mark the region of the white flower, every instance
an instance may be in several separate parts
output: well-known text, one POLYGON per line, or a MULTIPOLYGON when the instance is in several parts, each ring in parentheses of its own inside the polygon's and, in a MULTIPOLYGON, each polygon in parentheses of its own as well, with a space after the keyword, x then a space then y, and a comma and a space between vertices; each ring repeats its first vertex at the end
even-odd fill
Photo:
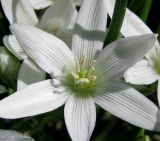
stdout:
MULTIPOLYGON (((130 83, 140 85, 146 84, 145 85, 151 84, 156 81, 159 80, 160 80, 160 57, 160 46, 158 40, 157 40, 155 44, 153 49, 145 55, 145 58, 138 62, 132 67, 127 70, 124 75, 125 80, 130 83)), ((136 35, 149 34, 153 33, 150 29, 141 19, 128 9, 127 9, 123 23, 121 31, 122 33, 125 37, 132 36, 136 35)), ((107 9, 110 16, 112 17, 115 0, 108 0, 110 1, 106 1, 107 9)), ((157 93, 158 91, 158 96, 159 106, 160 104, 160 82, 158 82, 158 88, 157 93)))
POLYGON ((12 119, 31 116, 51 111, 65 104, 64 114, 65 118, 65 122, 69 133, 73 141, 87 141, 89 140, 94 128, 96 120, 96 110, 95 103, 105 110, 110 112, 114 115, 132 124, 146 129, 160 131, 159 111, 158 107, 143 95, 129 86, 116 80, 116 78, 121 76, 125 70, 134 64, 143 57, 146 52, 154 45, 156 39, 155 35, 151 34, 126 38, 115 41, 102 50, 104 40, 105 36, 107 16, 105 0, 85 0, 82 5, 75 25, 72 43, 72 52, 64 42, 52 35, 37 28, 27 25, 16 24, 11 26, 12 33, 17 37, 18 41, 22 44, 24 49, 31 58, 44 70, 52 76, 52 79, 30 85, 23 89, 0 101, 0 117, 12 119))
MULTIPOLYGON (((28 0, 17 0, 19 1, 11 0, 1 0, 1 2, 4 12, 10 23, 10 24, 17 23, 27 24, 35 26, 55 35, 62 39, 66 43, 71 46, 71 38, 72 30, 74 25, 75 19, 77 15, 77 11, 73 5, 71 0, 59 0, 52 6, 47 9, 43 15, 39 23, 39 21, 37 16, 34 10, 28 0)), ((25 87, 29 84, 30 84, 44 80, 46 76, 46 73, 39 68, 28 56, 24 51, 14 35, 9 35, 11 36, 5 36, 4 39, 4 43, 9 50, 21 60, 24 60, 20 69, 18 77, 17 88, 19 90, 25 87)), ((43 0, 41 1, 35 1, 41 3, 43 0)))
POLYGON ((130 83, 140 85, 146 85, 151 84, 158 80, 158 84, 157 93, 159 105, 160 105, 160 46, 155 46, 146 56, 145 58, 138 62, 132 67, 127 70, 124 74, 125 80, 130 83))
MULTIPOLYGON (((55 0, 30 0, 31 5, 32 3, 33 8, 37 10, 45 8, 54 4, 55 2, 55 0)), ((73 0, 73 4, 78 5, 78 6, 81 5, 82 1, 83 0, 73 0)), ((63 0, 64 2, 65 5, 65 0, 63 0)))
POLYGON ((28 136, 15 131, 9 130, 0 130, 0 140, 3 141, 35 141, 30 137, 28 136))

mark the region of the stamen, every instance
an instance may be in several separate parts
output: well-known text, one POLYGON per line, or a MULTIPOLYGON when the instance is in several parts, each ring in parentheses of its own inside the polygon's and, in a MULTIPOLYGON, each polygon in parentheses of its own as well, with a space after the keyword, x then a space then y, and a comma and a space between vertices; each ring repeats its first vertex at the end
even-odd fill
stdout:
POLYGON ((75 74, 77 73, 71 72, 72 76, 76 79, 79 79, 79 75, 75 74))
POLYGON ((80 61, 80 65, 86 64, 87 60, 88 59, 84 56, 82 60, 80 61))
POLYGON ((97 79, 97 77, 95 76, 91 76, 90 75, 89 80, 93 81, 97 79))
POLYGON ((91 68, 94 72, 95 68, 93 65, 91 68))
POLYGON ((79 84, 77 85, 82 84, 80 85, 87 83, 89 83, 89 79, 87 78, 79 78, 76 82, 76 84, 79 84))
POLYGON ((94 66, 96 61, 97 60, 93 60, 89 69, 88 72, 91 72, 93 70, 94 72, 95 68, 94 66))
POLYGON ((84 58, 80 61, 79 61, 75 59, 76 65, 76 70, 75 72, 71 72, 72 75, 74 79, 74 83, 78 86, 77 87, 87 84, 87 86, 88 86, 87 82, 88 83, 91 85, 93 84, 93 80, 94 82, 97 78, 96 76, 92 75, 92 71, 95 70, 94 65, 96 61, 97 60, 93 60, 88 67, 86 66, 87 60, 87 58, 86 57, 82 57, 84 58))
POLYGON ((76 64, 76 68, 78 72, 80 72, 80 68, 79 63, 77 59, 75 59, 76 64))

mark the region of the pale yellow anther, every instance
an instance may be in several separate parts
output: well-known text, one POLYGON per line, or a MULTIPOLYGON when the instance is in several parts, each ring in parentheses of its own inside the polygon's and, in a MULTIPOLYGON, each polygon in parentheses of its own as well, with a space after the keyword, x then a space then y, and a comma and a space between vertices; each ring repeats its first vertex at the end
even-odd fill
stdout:
POLYGON ((93 60, 91 64, 91 69, 94 70, 95 70, 94 63, 95 65, 96 60, 93 60))
POLYGON ((80 71, 79 61, 76 59, 75 58, 77 72, 81 72, 80 71))
POLYGON ((81 78, 77 80, 76 83, 77 84, 82 84, 89 83, 89 79, 87 78, 81 78))
POLYGON ((71 72, 72 76, 76 79, 79 79, 79 75, 73 72, 71 72))
POLYGON ((92 70, 95 70, 95 68, 96 67, 92 66, 92 70))
POLYGON ((81 66, 82 64, 86 64, 87 60, 87 58, 85 56, 80 62, 81 66))
POLYGON ((52 32, 56 34, 58 34, 60 29, 59 26, 54 26, 52 32))
POLYGON ((95 80, 98 78, 95 76, 90 76, 89 79, 90 80, 94 81, 95 80))
POLYGON ((97 60, 92 60, 90 64, 89 65, 89 66, 86 65, 87 61, 88 61, 86 57, 85 56, 82 58, 83 59, 79 61, 75 59, 76 65, 76 70, 75 72, 71 72, 72 75, 74 79, 75 84, 78 85, 82 85, 80 86, 87 84, 88 86, 87 82, 88 83, 92 84, 97 78, 96 76, 92 75, 92 71, 95 70, 94 65, 96 61, 97 60))

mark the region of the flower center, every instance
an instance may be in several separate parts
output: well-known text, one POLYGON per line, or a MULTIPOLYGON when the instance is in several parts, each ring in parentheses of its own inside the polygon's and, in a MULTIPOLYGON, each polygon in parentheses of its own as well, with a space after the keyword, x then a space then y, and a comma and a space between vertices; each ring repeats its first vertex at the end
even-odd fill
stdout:
POLYGON ((72 76, 73 76, 75 85, 78 87, 85 86, 83 85, 88 85, 90 83, 94 83, 95 79, 96 81, 96 76, 91 74, 93 73, 94 69, 95 71, 94 64, 96 61, 97 60, 93 60, 87 70, 86 66, 87 60, 86 58, 83 58, 81 61, 76 63, 76 72, 71 72, 72 76))
POLYGON ((155 48, 155 52, 150 55, 150 57, 151 61, 152 59, 151 64, 153 68, 156 72, 156 73, 160 75, 160 52, 159 48, 155 48))
POLYGON ((154 59, 153 68, 157 73, 158 74, 160 75, 160 57, 155 57, 154 59))
POLYGON ((71 71, 69 77, 70 78, 66 81, 70 82, 69 87, 70 85, 70 88, 80 96, 92 96, 93 94, 93 93, 95 86, 95 80, 97 79, 96 75, 92 75, 94 74, 94 69, 95 71, 94 65, 96 61, 96 60, 91 61, 91 62, 88 66, 87 63, 87 59, 85 56, 82 60, 78 61, 76 61, 76 69, 75 71, 71 71))

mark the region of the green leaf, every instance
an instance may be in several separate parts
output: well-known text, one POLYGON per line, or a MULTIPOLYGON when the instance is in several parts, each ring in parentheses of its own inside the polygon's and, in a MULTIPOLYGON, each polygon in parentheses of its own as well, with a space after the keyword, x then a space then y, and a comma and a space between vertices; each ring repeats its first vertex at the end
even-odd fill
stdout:
POLYGON ((143 6, 140 11, 139 17, 145 22, 146 22, 151 8, 153 0, 143 0, 143 6))
POLYGON ((128 8, 135 13, 143 6, 143 0, 132 0, 129 5, 128 8))
POLYGON ((146 22, 151 8, 153 0, 139 0, 141 1, 137 0, 132 0, 130 4, 129 5, 129 9, 130 9, 135 13, 145 22, 146 22))
POLYGON ((110 26, 109 25, 109 29, 105 39, 104 46, 105 46, 113 41, 117 39, 120 33, 120 30, 122 25, 126 10, 127 6, 128 0, 117 0, 115 4, 114 12, 113 15, 110 26))

